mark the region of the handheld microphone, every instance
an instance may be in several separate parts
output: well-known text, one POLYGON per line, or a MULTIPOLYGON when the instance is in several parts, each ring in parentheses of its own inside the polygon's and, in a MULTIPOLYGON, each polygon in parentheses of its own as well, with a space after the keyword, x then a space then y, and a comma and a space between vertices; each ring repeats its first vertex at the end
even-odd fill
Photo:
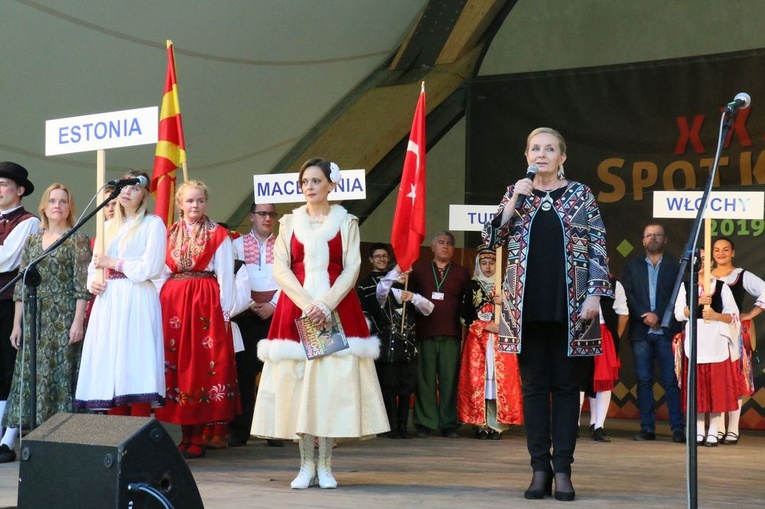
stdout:
MULTIPOLYGON (((530 165, 527 170, 527 175, 524 177, 533 181, 538 169, 535 165, 530 165)), ((524 198, 519 197, 516 202, 515 206, 516 210, 521 210, 524 200, 524 198)))
POLYGON ((742 92, 737 94, 734 98, 734 100, 726 105, 725 111, 732 113, 739 109, 744 109, 748 108, 751 104, 751 97, 746 93, 742 92))
POLYGON ((108 186, 113 186, 119 189, 127 186, 131 186, 148 187, 148 180, 144 175, 140 175, 136 177, 109 181, 105 184, 108 186))

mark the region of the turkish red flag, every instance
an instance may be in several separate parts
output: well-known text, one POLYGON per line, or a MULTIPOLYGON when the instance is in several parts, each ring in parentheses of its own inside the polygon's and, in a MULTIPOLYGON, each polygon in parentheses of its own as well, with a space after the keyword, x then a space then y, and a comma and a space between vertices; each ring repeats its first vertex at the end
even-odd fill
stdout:
POLYGON ((425 130, 426 98, 423 84, 415 112, 404 164, 391 234, 391 244, 398 264, 403 271, 408 271, 419 256, 421 245, 425 236, 426 227, 425 208, 426 160, 426 135, 425 130))

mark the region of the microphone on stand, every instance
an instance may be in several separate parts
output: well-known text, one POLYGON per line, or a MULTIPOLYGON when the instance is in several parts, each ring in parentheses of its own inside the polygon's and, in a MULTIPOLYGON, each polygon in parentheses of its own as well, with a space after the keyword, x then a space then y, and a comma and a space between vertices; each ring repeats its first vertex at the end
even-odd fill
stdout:
POLYGON ((115 180, 111 180, 105 184, 109 186, 113 186, 118 189, 128 186, 148 187, 148 180, 144 175, 140 175, 134 178, 130 178, 115 180))
POLYGON ((742 92, 737 94, 734 98, 734 100, 726 105, 725 111, 732 113, 739 109, 744 109, 748 108, 751 104, 751 97, 746 93, 742 92))
MULTIPOLYGON (((527 175, 524 177, 533 181, 538 169, 535 165, 530 165, 527 170, 527 175)), ((516 202, 515 207, 516 211, 521 211, 525 196, 523 199, 520 195, 516 202)))

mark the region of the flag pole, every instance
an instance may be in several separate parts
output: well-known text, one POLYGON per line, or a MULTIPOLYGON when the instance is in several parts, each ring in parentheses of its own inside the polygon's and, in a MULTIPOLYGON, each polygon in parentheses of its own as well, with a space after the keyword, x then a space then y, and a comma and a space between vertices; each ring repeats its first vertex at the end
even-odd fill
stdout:
POLYGON ((184 182, 187 182, 189 180, 187 167, 187 163, 188 162, 184 161, 182 163, 182 168, 184 180, 184 182))
MULTIPOLYGON (((103 207, 97 211, 96 220, 96 243, 95 247, 96 253, 103 254, 105 243, 104 234, 104 216, 103 207)), ((105 174, 106 158, 104 149, 99 149, 97 152, 97 188, 101 195, 102 200, 104 197, 103 189, 105 181, 105 174)), ((104 283, 104 269, 99 267, 96 271, 96 281, 100 283, 104 283)))
MULTIPOLYGON (((406 313, 406 301, 404 301, 403 303, 402 310, 401 333, 403 336, 405 323, 406 313)), ((404 289, 404 293, 408 291, 408 279, 409 273, 405 273, 404 289)))

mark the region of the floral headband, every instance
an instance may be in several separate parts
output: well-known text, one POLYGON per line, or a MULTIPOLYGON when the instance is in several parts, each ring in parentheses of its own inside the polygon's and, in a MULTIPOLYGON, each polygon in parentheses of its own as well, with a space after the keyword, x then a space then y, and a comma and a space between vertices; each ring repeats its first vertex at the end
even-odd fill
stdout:
POLYGON ((330 162, 330 173, 329 177, 331 182, 336 183, 340 181, 341 179, 341 175, 339 166, 335 163, 334 162, 330 162))

